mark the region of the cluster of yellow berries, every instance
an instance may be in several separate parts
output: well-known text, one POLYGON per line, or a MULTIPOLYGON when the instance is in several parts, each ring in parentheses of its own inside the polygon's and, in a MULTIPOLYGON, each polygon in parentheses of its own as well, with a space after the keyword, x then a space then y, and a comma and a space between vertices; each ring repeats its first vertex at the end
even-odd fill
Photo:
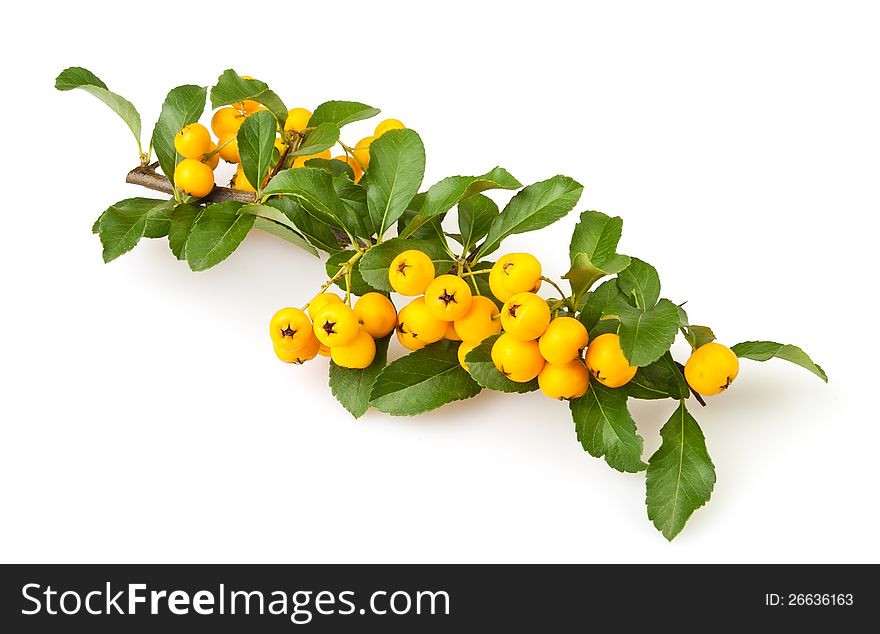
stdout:
MULTIPOLYGON (((196 197, 203 197, 210 193, 215 184, 213 171, 217 168, 220 158, 238 166, 230 184, 233 189, 253 192, 256 188, 247 180, 242 168, 237 136, 243 122, 250 114, 266 108, 256 101, 246 100, 240 103, 218 109, 212 116, 211 127, 217 140, 213 141, 206 127, 198 123, 192 123, 181 129, 175 137, 174 145, 177 153, 184 158, 175 167, 174 182, 181 191, 196 197)), ((389 130, 404 128, 403 123, 396 119, 386 119, 377 124, 373 135, 363 138, 351 149, 351 153, 332 157, 329 149, 312 155, 295 157, 289 167, 296 168, 304 167, 307 160, 316 158, 341 161, 352 169, 355 182, 359 182, 370 161, 369 147, 374 140, 389 130)), ((308 127, 312 112, 304 108, 292 108, 288 113, 285 130, 302 134, 308 127)), ((277 135, 275 146, 280 156, 284 155, 286 148, 284 137, 277 135)))
MULTIPOLYGON (((473 293, 467 280, 456 274, 437 275, 432 259, 420 250, 407 250, 394 257, 388 272, 390 285, 398 294, 414 298, 397 313, 391 299, 375 291, 361 296, 351 309, 337 294, 323 292, 307 305, 308 313, 296 308, 283 308, 271 319, 270 332, 277 356, 285 362, 303 363, 320 354, 331 357, 337 365, 348 368, 365 368, 373 362, 376 352, 375 340, 395 332, 399 343, 412 352, 443 339, 459 341, 458 358, 462 367, 469 371, 466 356, 486 339, 500 334, 491 347, 491 362, 510 381, 525 383, 536 379, 542 392, 553 399, 581 398, 589 389, 590 377, 610 388, 620 388, 634 378, 638 368, 628 363, 616 333, 603 333, 591 341, 587 329, 579 320, 567 315, 554 316, 548 301, 536 294, 542 284, 542 264, 529 253, 514 253, 501 256, 489 272, 489 290, 503 305, 500 310, 490 297, 473 293)), ((714 395, 726 389, 738 373, 738 358, 729 348, 712 341, 695 350, 685 366, 685 377, 691 388, 703 395, 714 395)))
POLYGON ((270 324, 270 334, 276 354, 282 361, 301 364, 314 358, 319 354, 331 357, 336 364, 344 368, 360 369, 368 367, 374 360, 376 353, 375 339, 389 335, 395 327, 397 316, 393 303, 384 295, 374 292, 368 293, 359 298, 352 309, 337 294, 324 292, 316 296, 307 306, 307 311, 290 307, 279 310, 272 318, 270 324))

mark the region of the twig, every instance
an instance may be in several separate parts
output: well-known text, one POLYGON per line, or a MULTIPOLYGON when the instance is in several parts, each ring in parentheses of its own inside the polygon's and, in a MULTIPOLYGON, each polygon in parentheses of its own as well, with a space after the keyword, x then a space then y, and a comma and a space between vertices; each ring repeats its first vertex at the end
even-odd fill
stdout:
MULTIPOLYGON (((173 188, 166 177, 157 173, 153 166, 139 166, 130 171, 125 178, 127 183, 138 185, 149 189, 171 195, 173 194, 173 188)), ((200 201, 211 203, 215 202, 234 201, 250 204, 257 202, 255 193, 243 191, 222 187, 216 187, 200 201)))

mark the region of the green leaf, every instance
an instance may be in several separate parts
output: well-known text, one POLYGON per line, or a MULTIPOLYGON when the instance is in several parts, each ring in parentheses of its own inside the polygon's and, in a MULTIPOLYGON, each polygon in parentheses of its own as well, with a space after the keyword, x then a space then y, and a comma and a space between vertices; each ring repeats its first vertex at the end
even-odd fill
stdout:
POLYGON ((334 186, 333 177, 323 169, 303 167, 283 170, 273 177, 263 191, 263 196, 280 195, 292 196, 314 217, 332 226, 343 228, 353 235, 359 233, 360 223, 358 219, 339 197, 334 186))
POLYGON ((627 395, 625 390, 608 388, 596 381, 591 381, 589 388, 584 396, 571 400, 569 404, 578 439, 586 451, 596 458, 604 457, 609 466, 619 471, 633 473, 645 469, 646 465, 641 459, 644 442, 642 438, 637 432, 635 423, 627 409, 627 395))
POLYGON ((812 361, 810 357, 799 347, 768 341, 747 341, 735 345, 730 349, 739 357, 759 361, 765 361, 774 358, 785 360, 800 366, 810 371, 826 382, 828 381, 827 375, 821 367, 812 361))
MULTIPOLYGON (((653 266, 637 258, 631 258, 631 264, 618 275, 617 281, 620 291, 632 299, 636 307, 646 310, 656 304, 660 294, 661 287, 658 273, 653 266)), ((678 312, 676 308, 676 318, 678 321, 678 312)))
POLYGON ((476 176, 454 176, 446 178, 431 186, 426 193, 422 206, 405 231, 401 235, 406 238, 428 220, 433 217, 446 212, 459 203, 486 190, 495 189, 513 190, 522 187, 521 183, 504 169, 500 167, 495 167, 484 175, 476 176))
MULTIPOLYGON (((416 229, 412 231, 406 236, 407 238, 436 241, 448 249, 448 243, 442 224, 446 214, 444 213, 433 217, 423 223, 416 229)), ((425 195, 424 193, 418 193, 411 201, 404 213, 398 220, 398 235, 404 233, 411 222, 417 214, 423 203, 425 195)))
POLYGON ((369 409, 372 388, 381 371, 386 367, 389 338, 376 339, 376 356, 371 365, 363 369, 354 369, 344 368, 331 361, 329 368, 329 383, 332 393, 345 409, 356 418, 360 418, 369 409))
POLYGON ((177 163, 177 155, 174 145, 174 139, 177 134, 184 126, 198 121, 204 111, 206 96, 206 88, 193 85, 183 85, 172 89, 168 94, 162 106, 161 113, 152 133, 152 143, 162 170, 168 180, 173 183, 174 170, 177 163))
POLYGON ((296 151, 290 152, 289 156, 308 156, 320 153, 332 147, 338 142, 340 134, 340 130, 335 124, 329 123, 322 123, 306 134, 301 145, 296 151))
POLYGON ((332 180, 333 186, 339 199, 347 210, 347 216, 354 227, 355 235, 367 239, 374 233, 367 207, 367 191, 362 185, 353 183, 347 176, 335 176, 332 180))
POLYGON ((479 256, 483 257, 496 250, 503 239, 513 234, 536 230, 549 225, 566 215, 578 202, 584 187, 569 177, 559 175, 525 187, 512 198, 505 208, 492 223, 486 239, 479 251, 479 256))
POLYGON ((297 229, 292 220, 282 211, 272 206, 260 204, 253 204, 242 206, 238 213, 255 215, 254 227, 260 230, 285 240, 299 247, 312 255, 317 256, 317 251, 297 229))
POLYGON ((350 165, 342 161, 333 159, 313 158, 305 161, 305 167, 319 168, 329 172, 333 177, 346 176, 349 180, 354 181, 354 172, 350 165))
POLYGON ((691 515, 709 500, 716 480, 715 469, 707 450, 703 433, 696 421, 681 403, 670 419, 660 430, 662 441, 660 448, 650 457, 646 475, 646 498, 648 517, 667 539, 671 540, 680 532, 691 515))
POLYGON ((694 349, 698 348, 706 343, 714 341, 716 337, 712 329, 707 326, 695 325, 688 325, 682 327, 686 339, 694 349))
POLYGON ((622 351, 631 365, 642 367, 652 364, 670 348, 678 331, 678 313, 675 304, 666 299, 662 299, 648 310, 642 310, 620 300, 612 309, 620 323, 618 331, 622 351))
POLYGON ((605 281, 593 290, 585 295, 585 300, 578 318, 581 322, 586 327, 592 339, 592 333, 597 324, 602 317, 610 308, 619 304, 622 300, 620 291, 615 278, 605 281))
POLYGON ((493 200, 483 195, 479 194, 460 202, 458 206, 458 221, 462 240, 463 252, 467 253, 477 242, 486 236, 492 223, 499 214, 498 206, 493 200))
POLYGON ((616 249, 622 233, 623 220, 619 217, 610 217, 598 211, 586 211, 581 214, 580 219, 573 232, 570 247, 571 268, 564 277, 570 281, 573 294, 579 298, 592 287, 594 283, 604 276, 619 273, 628 267, 630 263, 629 256, 617 254, 616 249))
POLYGON ((370 163, 367 178, 367 204, 372 223, 380 237, 403 214, 411 200, 417 194, 424 175, 425 165, 425 150, 421 139, 415 131, 408 129, 397 129, 385 133, 370 145, 370 163))
POLYGON ((279 122, 280 128, 284 126, 289 111, 280 98, 273 92, 268 87, 264 82, 254 79, 245 79, 231 69, 227 69, 219 77, 216 85, 211 88, 210 94, 212 107, 214 109, 248 100, 256 101, 267 107, 279 122))
POLYGON ((480 392, 481 388, 460 365, 457 356, 457 342, 443 340, 416 351, 395 361, 382 370, 372 387, 371 404, 379 410, 392 415, 411 416, 429 411, 448 403, 473 397, 480 392))
POLYGON ((273 161, 275 152, 276 122, 272 114, 267 111, 257 111, 245 118, 241 125, 237 134, 237 139, 242 169, 247 180, 256 187, 259 191, 273 161))
POLYGON ((233 201, 228 201, 206 206, 203 212, 194 223, 186 243, 186 258, 192 271, 202 271, 212 267, 228 257, 241 243, 254 224, 255 215, 238 213, 243 204, 233 201))
MULTIPOLYGON (((134 248, 139 241, 146 233, 151 217, 156 216, 164 217, 172 205, 171 201, 143 198, 132 198, 120 201, 109 207, 102 215, 98 224, 98 229, 103 248, 103 258, 105 263, 113 260, 134 248)), ((156 230, 151 228, 151 233, 155 234, 156 230)))
POLYGON ((380 110, 359 102, 343 101, 329 101, 319 105, 314 111, 309 121, 309 127, 315 127, 325 123, 330 123, 340 128, 350 123, 370 118, 379 114, 380 110))
POLYGON ((67 91, 78 88, 87 92, 100 100, 113 110, 126 124, 136 139, 139 152, 142 152, 141 143, 141 119, 137 110, 132 103, 109 90, 103 81, 86 69, 78 67, 71 67, 62 71, 56 79, 55 88, 61 91, 67 91))
POLYGON ((680 400, 689 398, 690 392, 681 370, 676 364, 668 350, 659 360, 645 367, 640 367, 631 381, 627 383, 625 388, 629 397, 647 400, 669 398, 680 400))
POLYGON ((339 242, 330 225, 319 220, 305 211, 300 205, 290 198, 274 198, 266 201, 265 205, 273 207, 285 214, 293 223, 297 230, 305 236, 312 245, 330 254, 335 253, 341 249, 339 242))
POLYGON ((175 207, 171 213, 171 222, 169 232, 169 245, 172 252, 178 260, 186 259, 186 244, 193 226, 204 211, 202 207, 190 204, 183 204, 175 207))
MULTIPOLYGON (((351 250, 340 251, 330 256, 326 262, 325 268, 328 275, 331 277, 339 271, 341 265, 346 262, 353 256, 355 252, 351 250)), ((357 265, 352 269, 351 278, 351 293, 358 296, 378 290, 366 283, 357 265)), ((334 284, 343 290, 347 290, 347 285, 344 277, 336 281, 334 284)))
POLYGON ((431 257, 434 263, 437 275, 447 272, 452 263, 448 256, 435 241, 392 238, 370 248, 359 262, 359 270, 367 284, 376 289, 387 292, 394 291, 389 282, 388 271, 391 263, 396 256, 407 250, 414 249, 423 251, 431 257))
POLYGON ((468 366, 468 372, 481 387, 493 390, 510 393, 525 393, 534 391, 538 389, 537 379, 524 383, 520 383, 512 381, 502 374, 495 366, 491 358, 491 350, 498 336, 491 336, 483 341, 466 355, 466 362, 468 366))

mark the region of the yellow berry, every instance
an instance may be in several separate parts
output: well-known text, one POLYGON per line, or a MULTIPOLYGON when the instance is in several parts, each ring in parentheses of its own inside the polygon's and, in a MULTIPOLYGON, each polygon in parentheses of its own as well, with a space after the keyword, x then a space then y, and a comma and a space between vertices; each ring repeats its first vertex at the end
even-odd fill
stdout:
POLYGON ((193 123, 183 127, 174 138, 174 146, 177 153, 185 158, 196 159, 201 159, 203 155, 207 153, 211 144, 211 139, 210 134, 204 126, 198 123, 193 123))
POLYGON ((176 186, 182 191, 193 196, 200 198, 205 196, 210 193, 214 186, 214 175, 212 169, 207 165, 196 159, 184 159, 175 167, 174 174, 174 181, 176 186))
POLYGON ((508 333, 504 333, 494 343, 491 352, 491 358, 496 368, 509 379, 516 382, 527 382, 537 377, 544 366, 545 362, 539 351, 537 341, 524 341, 513 337, 508 333))
POLYGON ((735 353, 727 347, 717 342, 710 342, 701 346, 693 353, 686 363, 684 372, 686 380, 692 389, 700 394, 707 396, 717 395, 728 388, 738 375, 739 365, 738 359, 735 353))
POLYGON ((343 303, 341 298, 337 295, 333 293, 324 292, 324 293, 319 294, 309 302, 308 309, 309 316, 314 320, 316 317, 317 312, 330 303, 343 303))
POLYGON ((201 157, 201 161, 207 165, 213 170, 214 170, 218 167, 220 158, 219 153, 216 153, 217 147, 215 143, 211 142, 206 153, 201 157))
POLYGON ((561 365, 546 363, 538 376, 539 387, 544 394, 555 399, 572 399, 581 397, 585 394, 589 386, 589 374, 583 362, 579 359, 561 365))
POLYGON ((461 337, 458 334, 455 327, 454 322, 448 322, 447 328, 443 338, 447 340, 454 341, 462 341, 461 337))
POLYGON ((542 269, 539 261, 529 253, 512 253, 503 256, 494 264, 489 276, 490 291, 502 302, 507 301, 512 295, 523 292, 536 292, 541 286, 542 269))
POLYGON ((355 158, 361 165, 363 169, 367 169, 369 165, 370 159, 369 147, 376 137, 372 136, 367 136, 359 141, 355 146, 353 153, 355 158))
POLYGON ((350 166, 354 174, 354 182, 357 183, 359 182, 363 174, 363 170, 359 164, 354 158, 347 155, 341 155, 333 158, 333 160, 337 160, 342 162, 350 166))
POLYGON ((468 282, 458 276, 446 274, 432 280, 425 290, 425 302, 432 314, 439 320, 450 322, 465 316, 471 307, 472 295, 468 282))
POLYGON ((278 348, 287 351, 297 351, 302 349, 314 336, 312 332, 312 325, 307 315, 300 309, 288 307, 280 309, 270 320, 270 336, 274 345, 278 348))
POLYGON ((350 307, 343 303, 330 302, 315 313, 314 332, 320 342, 332 348, 350 343, 360 331, 360 326, 354 312, 350 307))
POLYGON ((454 322, 456 331, 464 342, 479 342, 488 337, 501 333, 501 324, 498 308, 492 300, 484 296, 474 296, 468 313, 454 322))
POLYGON ((274 350, 279 359, 288 363, 292 363, 301 364, 314 358, 319 352, 320 344, 316 337, 312 336, 303 347, 294 351, 286 350, 275 345, 274 350))
POLYGON ((539 347, 543 356, 548 363, 560 365, 564 365, 580 357, 582 351, 588 343, 588 334, 584 325, 579 321, 571 317, 563 316, 552 320, 539 341, 539 347))
MULTIPOLYGON (((412 301, 399 312, 397 323, 398 338, 407 341, 414 340, 411 345, 415 346, 415 341, 423 345, 433 343, 442 339, 448 327, 448 323, 437 319, 431 312, 426 305, 424 297, 418 297, 412 301)), ((405 346, 411 349, 415 349, 404 342, 405 346)))
POLYGON ((232 163, 240 163, 240 156, 236 133, 227 133, 220 136, 218 141, 220 149, 219 152, 220 156, 226 161, 232 163))
POLYGON ((378 139, 383 133, 396 129, 404 129, 405 127, 402 122, 396 119, 387 119, 380 122, 376 127, 373 136, 378 139))
POLYGON ((285 124, 285 130, 290 131, 302 132, 307 128, 312 112, 304 108, 294 108, 288 111, 288 117, 285 124))
POLYGON ((225 107, 216 111, 212 117, 211 126, 215 135, 219 138, 227 134, 237 134, 238 130, 243 122, 245 117, 239 110, 229 107, 225 107))
POLYGON ((521 292, 509 298, 501 310, 501 318, 502 326, 506 333, 521 340, 534 340, 541 336, 548 327, 551 317, 547 301, 531 292, 521 292))
POLYGON ((406 296, 417 296, 424 292, 435 276, 435 269, 431 258, 423 252, 418 250, 408 250, 401 253, 393 259, 389 267, 389 280, 392 287, 396 292, 406 296))
POLYGON ((255 188, 250 183, 245 175, 241 163, 237 167, 232 183, 232 188, 237 190, 251 192, 256 192, 255 188))
POLYGON ((618 335, 614 333, 607 333, 601 335, 591 342, 586 352, 586 363, 590 372, 599 382, 608 387, 615 388, 623 386, 633 378, 637 371, 637 367, 630 365, 621 349, 618 335))
POLYGON ((360 330, 353 339, 348 344, 332 346, 330 349, 333 362, 342 367, 354 369, 362 369, 368 367, 374 360, 376 353, 376 347, 374 339, 364 330, 360 330))
POLYGON ((355 304, 353 309, 358 319, 362 329, 374 338, 381 338, 386 336, 395 328, 397 321, 397 313, 393 304, 389 298, 377 292, 370 292, 359 298, 355 304))

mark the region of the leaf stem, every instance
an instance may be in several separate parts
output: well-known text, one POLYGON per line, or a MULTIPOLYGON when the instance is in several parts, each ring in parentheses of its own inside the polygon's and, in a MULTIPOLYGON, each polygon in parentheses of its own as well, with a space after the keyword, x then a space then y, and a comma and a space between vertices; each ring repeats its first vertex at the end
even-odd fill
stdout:
POLYGON ((459 272, 459 277, 469 277, 478 275, 482 275, 491 273, 491 269, 472 270, 469 266, 465 264, 469 270, 460 274, 459 272))
MULTIPOLYGON (((346 303, 350 303, 350 290, 351 286, 350 281, 352 268, 367 251, 368 249, 357 248, 353 256, 347 261, 340 265, 339 270, 320 287, 317 295, 324 293, 329 287, 340 279, 345 277, 347 282, 346 303)), ((304 311, 309 307, 309 302, 303 306, 302 310, 304 311)))

